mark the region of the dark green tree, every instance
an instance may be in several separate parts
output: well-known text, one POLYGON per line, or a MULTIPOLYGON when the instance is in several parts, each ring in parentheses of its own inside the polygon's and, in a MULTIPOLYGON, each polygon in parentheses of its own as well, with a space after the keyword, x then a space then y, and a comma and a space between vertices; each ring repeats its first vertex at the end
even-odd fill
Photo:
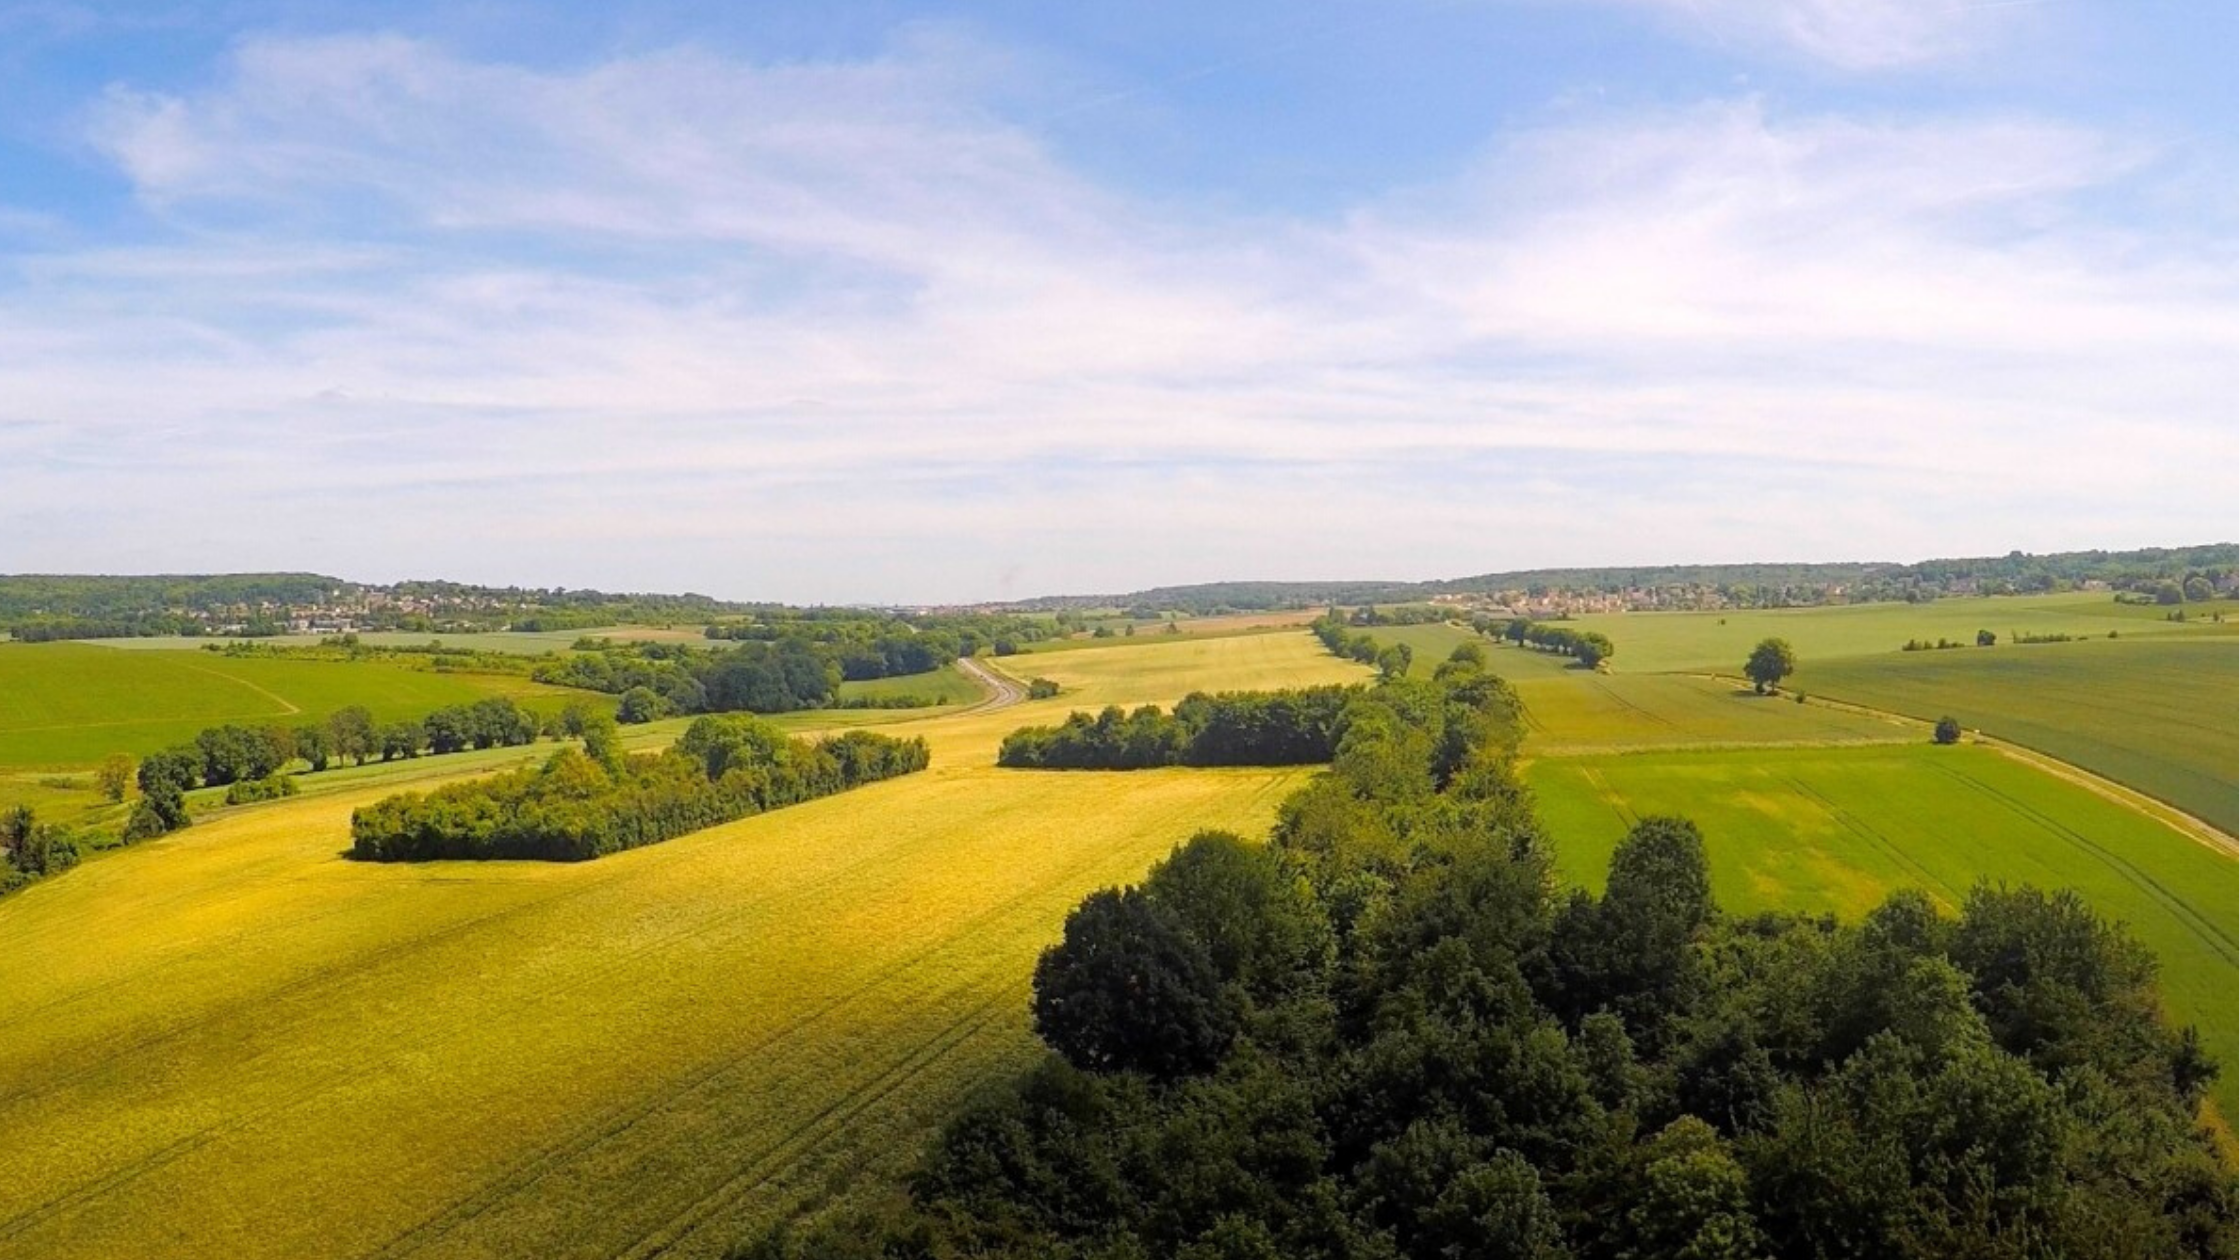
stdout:
POLYGON ((1948 715, 1940 718, 1935 724, 1933 736, 1934 742, 1941 745, 1957 744, 1962 736, 1962 727, 1956 718, 1948 715))
POLYGON ((1140 888, 1093 893, 1067 918, 1063 941, 1042 953, 1033 978, 1035 1026, 1043 1040, 1077 1066, 1090 1071, 1137 1071, 1168 1079, 1203 1071, 1218 1061, 1237 1031, 1238 1015, 1204 946, 1189 933, 1176 913, 1157 904, 1140 888))
POLYGON ((1777 687, 1782 680, 1794 672, 1796 662, 1793 648, 1782 638, 1768 638, 1761 641, 1753 650, 1744 667, 1745 674, 1752 682, 1757 693, 1762 694, 1777 687))

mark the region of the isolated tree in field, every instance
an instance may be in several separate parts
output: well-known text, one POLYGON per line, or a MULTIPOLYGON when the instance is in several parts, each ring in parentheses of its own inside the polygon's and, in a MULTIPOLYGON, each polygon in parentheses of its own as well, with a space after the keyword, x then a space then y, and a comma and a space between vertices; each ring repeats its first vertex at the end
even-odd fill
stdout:
POLYGON ((2204 576, 2196 574, 2185 578, 2182 588, 2185 599, 2189 602, 2207 602, 2215 597, 2214 585, 2204 576))
POLYGON ((96 783, 106 800, 121 803, 132 781, 135 767, 132 758, 123 754, 112 754, 103 761, 96 773, 96 783))
POLYGON ((1192 936, 1176 913, 1156 903, 1140 888, 1095 892, 1067 918, 1063 942, 1044 951, 1033 978, 1035 1026, 1042 1039, 1077 1067, 1093 1071, 1138 1070, 1156 1077, 1174 1077, 1202 1071, 1221 1060, 1237 1030, 1237 1013, 1203 944, 1192 936))
POLYGON ((1795 660, 1793 649, 1784 639, 1769 638, 1760 642, 1753 651, 1745 664, 1744 671, 1753 683, 1757 694, 1765 694, 1768 690, 1777 688, 1780 681, 1794 672, 1795 660))
POLYGON ((1994 646, 1997 641, 1996 633, 1985 629, 1978 631, 1976 638, 1977 645, 1984 647, 1994 646))
POLYGON ((1938 719, 1934 729, 1934 741, 1941 745, 1955 744, 1960 740, 1962 732, 1961 724, 1954 718, 1948 715, 1938 719))

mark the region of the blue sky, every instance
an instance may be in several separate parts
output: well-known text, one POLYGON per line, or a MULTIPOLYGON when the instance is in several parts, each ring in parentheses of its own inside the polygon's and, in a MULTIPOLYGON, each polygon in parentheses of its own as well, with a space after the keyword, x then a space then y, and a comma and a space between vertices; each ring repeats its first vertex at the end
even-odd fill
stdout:
POLYGON ((0 4, 0 571, 317 571, 812 600, 963 600, 1232 578, 1425 577, 1547 565, 1886 558, 2182 543, 2234 537, 2240 359, 2235 338, 2235 12, 2205 4, 1875 0, 1390 0, 1382 4, 758 4, 716 17, 687 4, 0 4))

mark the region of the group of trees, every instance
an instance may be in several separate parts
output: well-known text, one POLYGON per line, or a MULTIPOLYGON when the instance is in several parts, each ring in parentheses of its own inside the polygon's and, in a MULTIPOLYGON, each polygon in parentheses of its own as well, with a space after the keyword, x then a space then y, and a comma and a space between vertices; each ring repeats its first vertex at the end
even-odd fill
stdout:
POLYGON ((775 642, 749 641, 730 649, 705 649, 660 642, 609 645, 598 651, 579 652, 536 666, 532 676, 542 682, 620 695, 642 688, 659 699, 662 713, 684 714, 738 712, 781 713, 827 706, 837 692, 842 670, 831 653, 803 640, 775 642))
POLYGON ((1899 892, 1855 926, 1818 916, 1727 916, 1713 899, 1703 838, 1682 819, 1644 818, 1617 849, 1603 894, 1558 890, 1546 836, 1513 769, 1519 724, 1514 692, 1465 663, 1437 682, 1390 681, 1352 698, 1332 769, 1289 800, 1267 845, 1208 832, 1178 849, 1139 886, 1092 894, 1034 970, 1034 1024, 1051 1051, 1037 1067, 967 1110, 935 1139, 903 1192, 806 1229, 767 1236, 749 1254, 764 1257, 1074 1257, 1078 1260, 1453 1260, 1460 1257, 1728 1260, 2228 1256, 2236 1228, 2233 1179, 2194 1115, 2214 1068, 2193 1036, 2161 1021, 2150 954, 2071 894, 1978 886, 1952 920, 1918 892, 1899 892))
POLYGON ((0 895, 4 895, 40 878, 66 870, 79 863, 81 843, 76 833, 60 825, 39 823, 32 807, 19 805, 0 812, 0 895))
POLYGON ((921 674, 985 650, 1001 655, 1013 655, 1021 644, 1056 637, 1062 630, 1051 620, 1011 614, 930 614, 907 617, 855 609, 772 609, 751 620, 708 625, 703 633, 707 639, 804 643, 839 666, 841 679, 852 681, 921 674))
POLYGON ((1343 732, 1341 718, 1358 687, 1325 686, 1272 692, 1192 693, 1167 714, 1156 706, 1144 706, 1130 713, 1112 705, 1096 715, 1076 711, 1056 726, 1022 727, 1004 739, 997 764, 1014 768, 1126 770, 1178 765, 1213 766, 1314 764, 1329 761, 1343 732))
MULTIPOLYGON (((579 736, 591 711, 577 704, 547 720, 504 697, 489 697, 469 705, 442 707, 420 719, 378 723, 364 706, 348 706, 319 723, 254 727, 229 724, 202 730, 193 741, 143 757, 135 773, 142 798, 126 822, 125 839, 142 839, 189 825, 183 793, 202 787, 264 785, 227 793, 230 804, 292 794, 292 786, 278 780, 297 763, 313 774, 345 761, 355 764, 533 743, 540 735, 579 736)), ((125 774, 113 758, 103 767, 103 777, 125 774)), ((112 800, 122 797, 121 783, 112 800)))
MULTIPOLYGON (((1615 654, 1614 644, 1607 636, 1595 631, 1580 631, 1563 625, 1535 622, 1525 618, 1514 618, 1499 624, 1498 636, 1520 646, 1528 646, 1574 658, 1587 668, 1596 668, 1615 654)), ((1481 628, 1481 632, 1493 634, 1489 624, 1481 628)))
POLYGON ((591 728, 584 749, 563 748, 539 765, 423 793, 401 793, 354 812, 352 856, 371 861, 482 859, 588 860, 927 767, 930 755, 923 739, 902 740, 858 730, 816 742, 790 738, 766 722, 738 715, 698 719, 674 747, 657 754, 624 756, 604 726, 591 728))

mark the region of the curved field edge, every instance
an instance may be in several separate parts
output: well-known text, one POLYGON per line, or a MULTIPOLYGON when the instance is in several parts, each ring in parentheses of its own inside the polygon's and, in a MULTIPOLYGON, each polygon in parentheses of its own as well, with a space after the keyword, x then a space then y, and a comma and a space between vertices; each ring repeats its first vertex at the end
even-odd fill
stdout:
POLYGON ((1678 813, 1695 818, 1706 836, 1716 893, 1730 911, 1788 910, 1856 917, 1898 887, 1918 886, 1947 906, 1956 906, 1976 879, 2077 888, 2103 913, 2124 921, 2160 959, 2165 999, 2174 1018, 2197 1026, 2225 1069, 2215 1090, 2219 1107, 2229 1119, 2240 1101, 2240 1020, 2231 996, 2240 985, 2234 926, 2240 919, 2239 865, 2230 851, 2213 849, 2140 812, 1988 748, 1912 746, 1866 748, 1653 753, 1537 761, 1527 771, 1567 876, 1595 888, 1605 876, 1611 852, 1631 821, 1647 814, 1678 813))

